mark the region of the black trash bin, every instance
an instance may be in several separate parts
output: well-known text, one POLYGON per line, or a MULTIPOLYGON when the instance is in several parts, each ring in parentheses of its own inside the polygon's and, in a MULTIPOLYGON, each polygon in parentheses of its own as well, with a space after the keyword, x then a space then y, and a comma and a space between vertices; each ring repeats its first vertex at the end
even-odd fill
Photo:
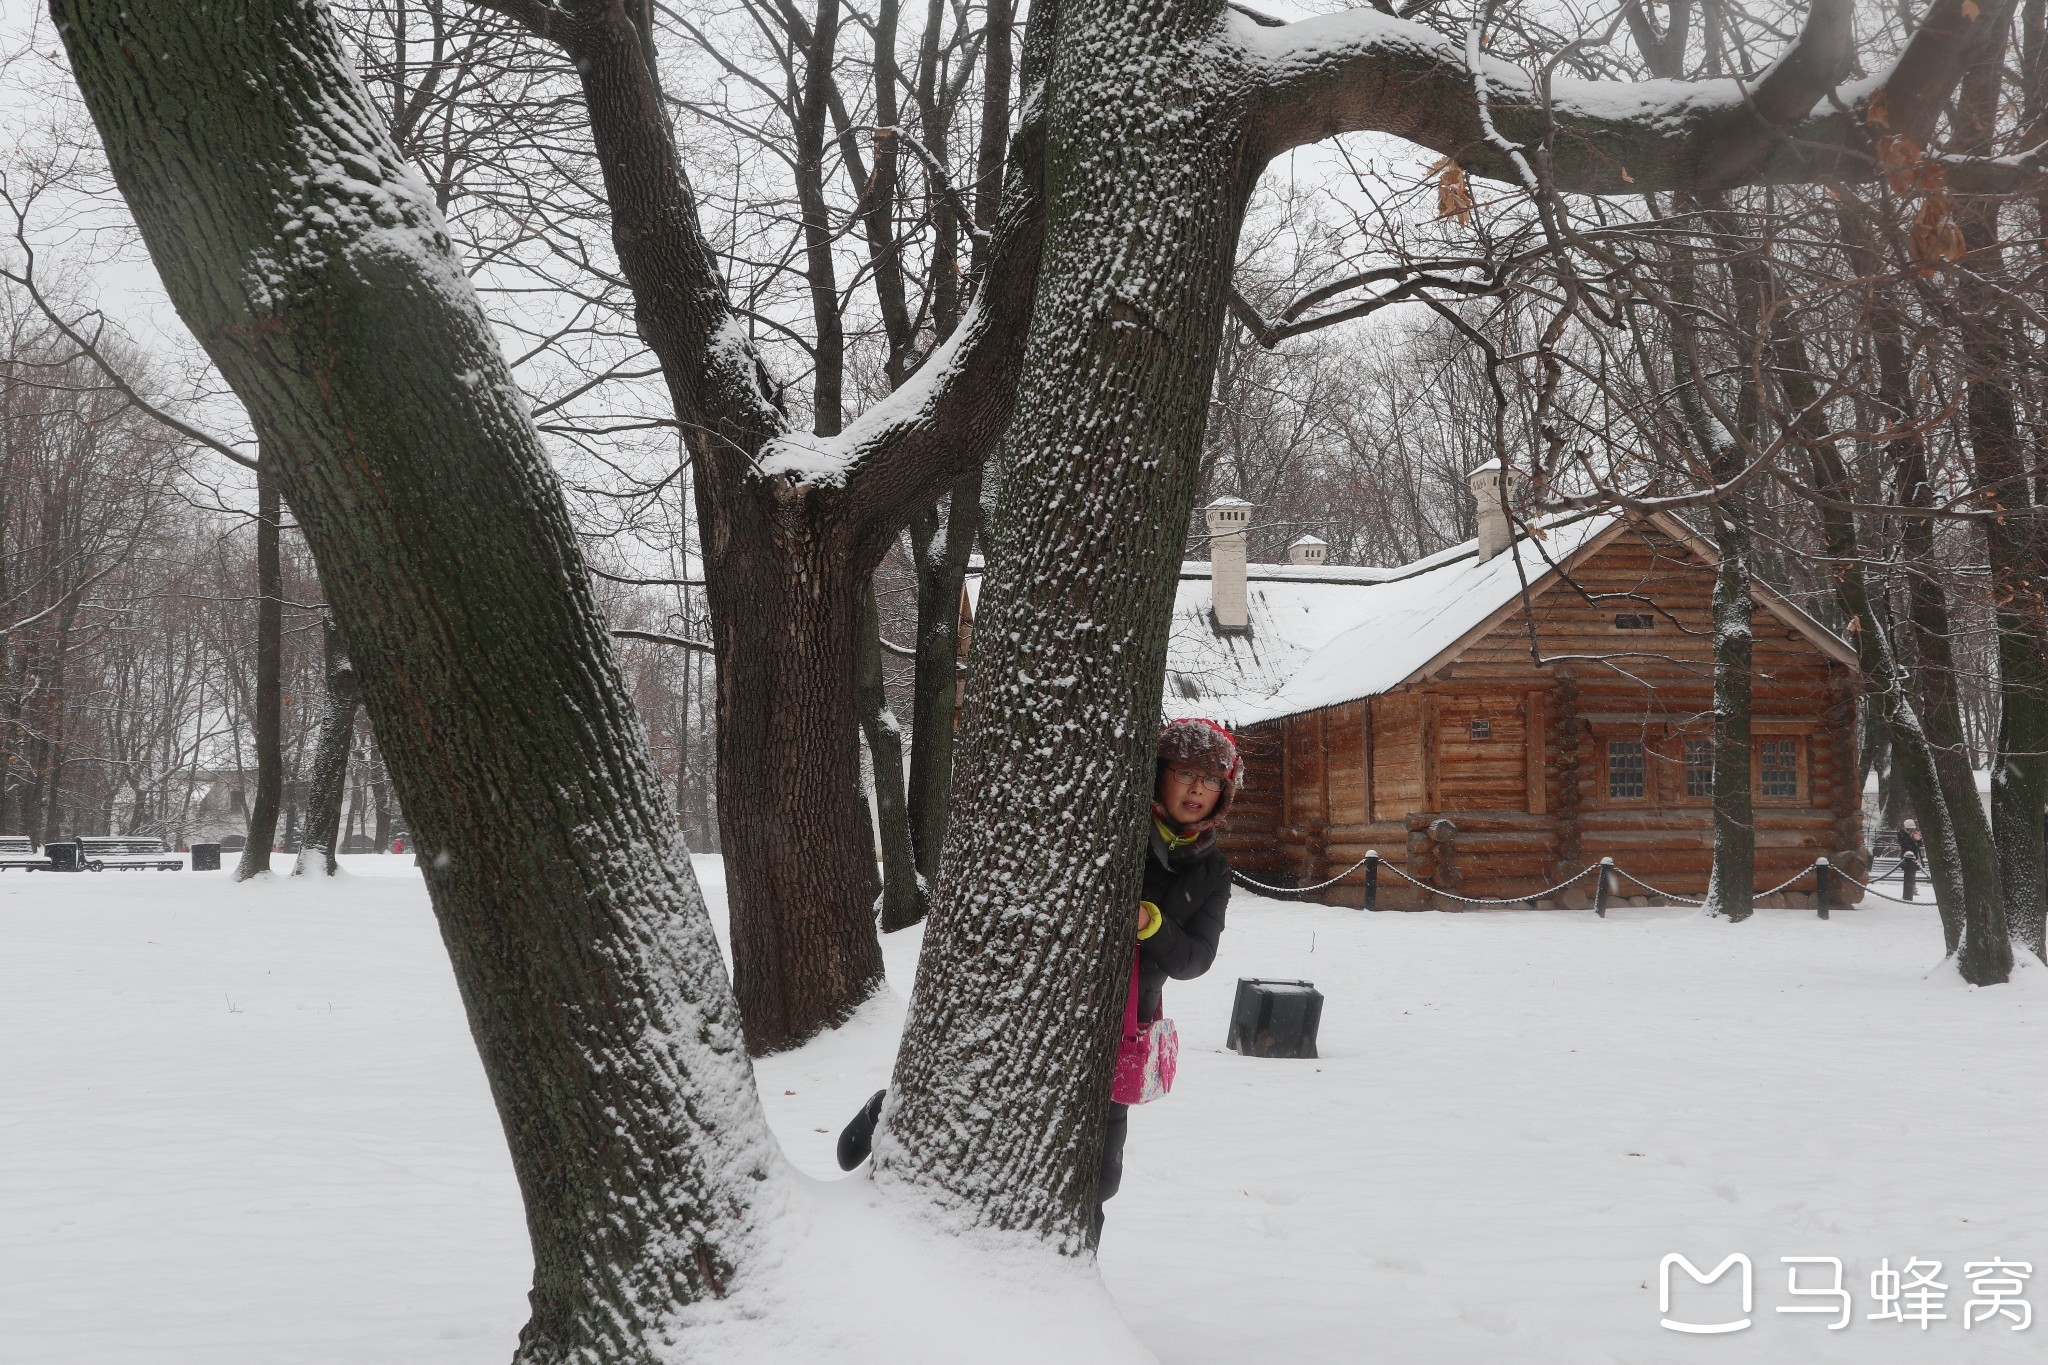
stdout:
POLYGON ((1240 979, 1238 983, 1227 1046, 1245 1056, 1313 1059, 1318 1056, 1316 1044, 1323 998, 1310 982, 1295 980, 1240 979))
POLYGON ((189 848, 189 868, 193 871, 219 871, 221 864, 222 844, 215 842, 201 842, 191 844, 189 848))
POLYGON ((50 861, 51 870, 61 872, 75 872, 81 870, 80 847, 76 842, 52 842, 45 845, 43 850, 45 857, 50 861))

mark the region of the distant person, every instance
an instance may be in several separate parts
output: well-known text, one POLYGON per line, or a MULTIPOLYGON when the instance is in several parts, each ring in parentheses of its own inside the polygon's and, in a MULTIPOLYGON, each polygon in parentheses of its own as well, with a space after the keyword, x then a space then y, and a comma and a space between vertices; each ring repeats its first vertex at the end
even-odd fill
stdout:
POLYGON ((1915 820, 1909 818, 1903 821, 1899 834, 1900 866, 1902 893, 1905 900, 1912 901, 1916 898, 1918 878, 1925 874, 1926 864, 1924 839, 1915 820))

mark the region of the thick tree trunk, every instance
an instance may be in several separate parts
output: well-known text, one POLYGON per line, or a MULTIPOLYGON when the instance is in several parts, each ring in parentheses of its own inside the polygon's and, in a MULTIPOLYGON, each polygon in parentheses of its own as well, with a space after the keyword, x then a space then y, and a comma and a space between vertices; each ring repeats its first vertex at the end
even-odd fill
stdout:
POLYGON ((1249 144, 1238 86, 1214 45, 1221 6, 1069 0, 1061 6, 1049 101, 1043 282, 1026 353, 971 668, 951 821, 913 1002, 875 1160, 877 1180, 911 1188, 977 1223, 1033 1232, 1072 1252, 1088 1244, 1115 1033, 1135 947, 1132 923, 1170 606, 1194 487, 1240 215, 1262 158, 1249 144))
POLYGON ((879 614, 872 587, 867 592, 860 675, 862 724, 872 762, 875 798, 875 822, 881 838, 882 886, 879 922, 883 932, 894 932, 922 921, 928 892, 915 860, 906 800, 902 730, 888 704, 882 669, 879 614))
POLYGON ((336 870, 346 781, 361 693, 355 673, 330 616, 323 622, 326 686, 326 703, 318 734, 307 798, 306 828, 293 875, 306 875, 309 871, 331 876, 336 870))
POLYGON ((723 1293, 744 1262, 757 1201, 776 1199, 781 1169, 759 1107, 717 944, 594 602, 558 483, 427 191, 404 165, 333 32, 308 0, 198 6, 56 0, 51 7, 116 176, 172 300, 244 404, 307 535, 425 863, 425 876, 524 1194, 536 1272, 518 1359, 532 1364, 670 1361, 678 1308, 723 1293))
POLYGON ((280 544, 282 505, 273 462, 267 451, 257 470, 258 513, 256 527, 257 609, 255 706, 252 721, 257 778, 245 845, 234 875, 237 882, 270 870, 270 855, 275 844, 283 786, 282 717, 282 578, 280 544))
POLYGON ((757 1056, 793 1047, 850 1016, 884 981, 874 913, 878 891, 873 836, 860 783, 860 662, 867 575, 845 551, 811 538, 763 527, 709 545, 707 583, 718 655, 718 812, 721 843, 730 868, 747 870, 728 879, 733 977, 751 1052, 757 1056))
POLYGON ((1712 606, 1714 622, 1713 723, 1714 853, 1705 906, 1707 912, 1741 922, 1753 913, 1755 886, 1755 830, 1752 789, 1752 695, 1753 661, 1751 544, 1748 529, 1717 507, 1715 523, 1716 550, 1719 557, 1712 606))

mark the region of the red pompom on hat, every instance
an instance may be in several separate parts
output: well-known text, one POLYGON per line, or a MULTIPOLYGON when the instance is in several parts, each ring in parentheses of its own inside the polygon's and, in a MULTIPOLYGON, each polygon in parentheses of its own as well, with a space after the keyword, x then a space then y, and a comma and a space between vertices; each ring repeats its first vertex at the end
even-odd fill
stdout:
POLYGON ((1243 778, 1243 763, 1235 737, 1220 725, 1205 718, 1182 718, 1167 722, 1161 729, 1156 746, 1156 757, 1160 767, 1180 767, 1223 780, 1216 807, 1203 825, 1214 825, 1222 821, 1243 778))

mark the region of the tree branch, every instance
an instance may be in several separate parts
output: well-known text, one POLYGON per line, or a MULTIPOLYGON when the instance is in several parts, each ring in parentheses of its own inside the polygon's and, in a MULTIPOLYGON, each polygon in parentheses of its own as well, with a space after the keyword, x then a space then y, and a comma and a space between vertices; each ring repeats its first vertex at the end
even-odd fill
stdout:
POLYGON ((614 638, 637 640, 692 650, 715 655, 715 649, 712 644, 694 639, 662 633, 623 628, 611 628, 608 633, 614 638))
MULTIPOLYGON (((2008 22, 2012 0, 1938 0, 1885 79, 1857 94, 1839 88, 1854 58, 1850 0, 1814 0, 1800 35, 1753 84, 1734 80, 1607 82, 1556 78, 1544 89, 1514 65, 1483 58, 1488 110, 1504 141, 1525 148, 1548 143, 1553 187, 1570 193, 1615 194, 1664 190, 1709 191, 1742 183, 1808 181, 1828 176, 1867 178, 1878 173, 1864 124, 1911 133, 1929 127, 1983 34, 2008 22)), ((1274 29, 1233 17, 1229 27, 1262 99, 1260 152, 1266 157, 1349 130, 1387 132, 1451 156, 1473 174, 1518 183, 1510 157, 1481 127, 1473 70, 1449 40, 1429 29, 1373 9, 1356 9, 1274 29)))

